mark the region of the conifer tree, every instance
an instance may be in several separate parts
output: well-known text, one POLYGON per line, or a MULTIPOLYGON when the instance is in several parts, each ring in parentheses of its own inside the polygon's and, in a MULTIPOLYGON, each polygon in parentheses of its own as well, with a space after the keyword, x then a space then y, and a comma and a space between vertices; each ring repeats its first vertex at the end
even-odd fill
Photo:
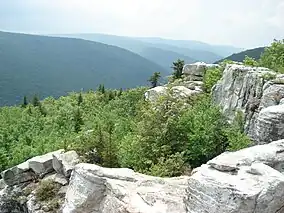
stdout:
POLYGON ((27 98, 28 97, 24 96, 22 106, 23 107, 25 108, 28 104, 27 98))
POLYGON ((173 62, 173 67, 172 65, 173 73, 173 77, 174 79, 178 79, 182 77, 182 74, 183 68, 185 64, 183 60, 178 59, 177 61, 173 62))
POLYGON ((78 101, 77 99, 78 103, 78 106, 82 104, 83 100, 82 93, 80 93, 78 97, 78 101))
POLYGON ((161 76, 160 72, 154 72, 152 76, 150 77, 148 81, 151 83, 152 88, 156 87, 158 84, 158 82, 161 77, 161 76))

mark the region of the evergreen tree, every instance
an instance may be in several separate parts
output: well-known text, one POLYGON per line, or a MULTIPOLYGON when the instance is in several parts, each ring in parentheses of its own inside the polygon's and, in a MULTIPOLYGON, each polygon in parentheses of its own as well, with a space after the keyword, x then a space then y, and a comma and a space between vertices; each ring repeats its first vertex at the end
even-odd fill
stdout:
POLYGON ((182 73, 184 65, 185 65, 184 60, 182 60, 178 59, 177 61, 173 62, 173 67, 172 65, 173 73, 173 77, 174 79, 178 79, 182 77, 182 73))
POLYGON ((82 93, 79 93, 78 100, 77 99, 78 105, 78 106, 81 105, 81 104, 83 101, 82 93))
POLYGON ((104 94, 105 92, 105 86, 103 84, 101 88, 101 93, 104 94))
POLYGON ((158 82, 161 77, 161 76, 160 72, 154 72, 152 76, 150 77, 148 81, 151 83, 152 88, 156 87, 158 84, 158 82))
POLYGON ((75 111, 73 120, 74 122, 74 129, 77 134, 80 130, 81 132, 81 126, 84 124, 81 113, 79 108, 78 107, 76 111, 75 111))
POLYGON ((28 104, 27 97, 25 96, 24 95, 22 107, 24 107, 25 108, 28 104))
POLYGON ((98 91, 102 93, 103 95, 105 92, 105 88, 103 84, 100 84, 97 90, 98 91))
POLYGON ((32 105, 35 107, 40 106, 40 103, 39 99, 37 95, 34 95, 33 99, 32 100, 32 105))

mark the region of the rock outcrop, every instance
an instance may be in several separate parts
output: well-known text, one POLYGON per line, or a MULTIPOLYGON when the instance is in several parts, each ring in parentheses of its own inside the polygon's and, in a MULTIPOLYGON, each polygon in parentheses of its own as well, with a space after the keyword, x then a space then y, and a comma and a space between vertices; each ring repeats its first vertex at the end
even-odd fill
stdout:
POLYGON ((95 165, 87 164, 78 164, 72 174, 66 196, 66 202, 62 213, 91 213, 95 212, 100 213, 156 213, 187 213, 184 201, 186 193, 187 182, 190 177, 168 178, 161 178, 148 176, 136 173, 129 169, 115 169, 103 168, 95 165))
MULTIPOLYGON (((65 153, 61 150, 51 155, 62 163, 58 174, 54 169, 52 174, 47 174, 38 182, 29 181, 11 186, 3 184, 4 189, 0 190, 0 212, 31 213, 55 212, 62 213, 165 213, 272 213, 284 213, 284 139, 267 144, 259 145, 234 152, 225 152, 193 171, 191 176, 184 176, 173 178, 162 178, 149 176, 137 173, 129 169, 122 169, 103 168, 97 165, 81 163, 74 166, 74 162, 78 162, 77 154, 73 151, 65 153), (46 201, 40 201, 36 192, 41 185, 43 181, 51 181, 56 190, 56 202, 51 204, 46 201), (69 181, 61 172, 70 167, 62 165, 70 165, 73 170, 69 181)), ((50 185, 47 186, 46 190, 50 190, 50 185)), ((40 190, 44 192, 45 188, 40 190)))
POLYGON ((284 176, 282 172, 284 171, 284 140, 283 140, 264 145, 260 145, 242 150, 232 153, 224 153, 193 171, 193 173, 189 181, 187 206, 189 213, 252 213, 284 213, 284 176))
POLYGON ((213 67, 218 67, 218 65, 211 64, 207 64, 202 62, 197 62, 197 63, 185 65, 183 69, 183 77, 182 79, 178 79, 171 83, 167 84, 163 86, 158 86, 148 90, 145 94, 145 99, 151 102, 155 102, 156 101, 162 96, 170 95, 173 97, 178 99, 191 97, 193 95, 199 94, 203 92, 202 88, 203 84, 202 80, 205 73, 208 68, 213 67))
POLYGON ((257 144, 261 144, 266 143, 284 138, 284 132, 278 129, 284 122, 282 114, 281 106, 275 107, 281 103, 281 100, 284 96, 284 82, 283 75, 278 75, 274 72, 266 68, 256 67, 249 67, 242 65, 237 65, 227 65, 222 78, 212 90, 213 100, 220 105, 223 111, 230 121, 234 119, 237 112, 240 112, 244 115, 245 131, 257 144), (276 109, 281 111, 275 112, 276 109))
MULTIPOLYGON (((40 156, 34 157, 19 165, 13 167, 2 172, 2 178, 0 186, 0 212, 3 213, 31 213, 54 212, 51 208, 58 208, 58 212, 62 212, 59 207, 63 204, 66 191, 65 187, 70 182, 68 180, 75 165, 80 162, 79 157, 76 152, 72 151, 66 152, 63 149, 40 156), (36 192, 42 185, 42 181, 50 184, 46 189, 47 191, 52 187, 56 185, 59 192, 46 201, 40 200, 36 197, 36 192)), ((42 192, 46 191, 43 187, 42 192)))
POLYGON ((203 62, 195 62, 197 63, 190 64, 186 64, 183 69, 183 74, 186 80, 191 81, 202 81, 204 76, 206 72, 209 68, 219 67, 219 65, 217 64, 207 64, 203 62))

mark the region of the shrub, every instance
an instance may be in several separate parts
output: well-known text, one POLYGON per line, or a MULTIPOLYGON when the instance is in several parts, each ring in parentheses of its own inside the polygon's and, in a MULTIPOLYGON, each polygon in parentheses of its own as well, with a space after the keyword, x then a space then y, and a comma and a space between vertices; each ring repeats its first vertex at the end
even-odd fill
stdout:
POLYGON ((48 201, 53 199, 57 194, 60 188, 60 185, 50 180, 44 180, 40 182, 35 192, 35 196, 36 200, 41 201, 48 201))
POLYGON ((266 73, 262 75, 262 76, 264 80, 268 81, 276 79, 276 74, 269 72, 266 73))
POLYGON ((244 60, 243 61, 244 65, 251 66, 258 66, 258 62, 253 58, 246 55, 244 60))
POLYGON ((275 71, 280 73, 284 73, 284 39, 282 40, 274 40, 274 42, 270 45, 272 46, 267 47, 264 52, 261 56, 260 61, 260 65, 271 69, 275 71))
POLYGON ((210 93, 213 86, 221 79, 223 71, 219 68, 209 68, 208 70, 207 68, 205 75, 203 79, 204 87, 205 88, 203 88, 205 92, 210 93))

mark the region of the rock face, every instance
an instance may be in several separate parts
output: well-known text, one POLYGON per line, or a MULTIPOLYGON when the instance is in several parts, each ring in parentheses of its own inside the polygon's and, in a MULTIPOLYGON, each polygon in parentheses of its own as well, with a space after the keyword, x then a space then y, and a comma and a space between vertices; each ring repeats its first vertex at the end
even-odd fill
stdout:
POLYGON ((276 73, 268 69, 259 67, 247 67, 243 65, 233 65, 227 65, 222 78, 213 89, 212 93, 213 95, 213 100, 220 106, 227 117, 232 121, 234 118, 237 112, 241 112, 244 116, 245 132, 258 144, 266 143, 284 138, 284 133, 275 129, 281 126, 283 122, 281 116, 282 112, 281 107, 266 109, 279 104, 284 96, 284 82, 283 75, 276 75, 276 73), (275 115, 275 109, 280 110, 275 115), (274 134, 278 131, 277 135, 274 134), (275 116, 279 116, 276 119, 275 116))
POLYGON ((224 153, 193 171, 193 174, 188 182, 189 186, 187 191, 189 196, 186 202, 189 213, 253 213, 284 213, 284 176, 282 172, 284 171, 284 141, 282 140, 269 144, 256 146, 232 153, 224 153))
POLYGON ((61 174, 68 178, 71 176, 71 173, 75 166, 75 165, 79 163, 80 161, 78 154, 74 151, 69 151, 65 153, 54 153, 53 156, 53 162, 52 160, 54 170, 59 174, 61 174))
POLYGON ((189 177, 184 177, 167 179, 152 177, 136 173, 129 169, 115 169, 103 168, 95 165, 87 164, 78 164, 72 174, 66 196, 66 202, 62 213, 139 213, 187 213, 184 201, 186 195, 185 191, 189 177))
MULTIPOLYGON (((34 182, 30 181, 12 186, 3 184, 4 189, 0 190, 0 212, 7 213, 40 213, 47 212, 80 213, 197 213, 284 213, 284 139, 266 144, 248 148, 235 152, 225 152, 192 172, 192 176, 185 176, 174 178, 160 178, 140 174, 128 169, 119 169, 103 168, 92 164, 78 163, 73 169, 70 180, 66 182, 66 177, 62 173, 64 166, 59 167, 58 173, 53 170, 53 174, 49 174, 43 179, 54 182, 58 186, 56 196, 59 203, 55 209, 51 210, 53 205, 48 205, 47 201, 38 201, 35 192, 42 182, 34 182)), ((73 165, 77 156, 73 151, 65 153, 60 151, 61 154, 53 154, 64 165, 73 165)), ((25 168, 22 164, 17 167, 25 168)))
MULTIPOLYGON (((66 186, 69 181, 68 179, 76 163, 79 163, 79 157, 75 151, 64 152, 63 149, 40 156, 34 157, 21 164, 6 170, 2 174, 3 180, 0 180, 0 213, 36 213, 51 212, 51 207, 55 205, 59 208, 63 204, 66 191, 66 186), (35 192, 40 185, 41 178, 44 181, 50 181, 52 185, 57 183, 58 193, 53 201, 43 201, 40 203, 36 198, 35 192), (59 170, 59 174, 55 172, 59 170), (54 163, 54 158, 57 161, 54 163)), ((58 209, 57 213, 63 211, 58 209)))

